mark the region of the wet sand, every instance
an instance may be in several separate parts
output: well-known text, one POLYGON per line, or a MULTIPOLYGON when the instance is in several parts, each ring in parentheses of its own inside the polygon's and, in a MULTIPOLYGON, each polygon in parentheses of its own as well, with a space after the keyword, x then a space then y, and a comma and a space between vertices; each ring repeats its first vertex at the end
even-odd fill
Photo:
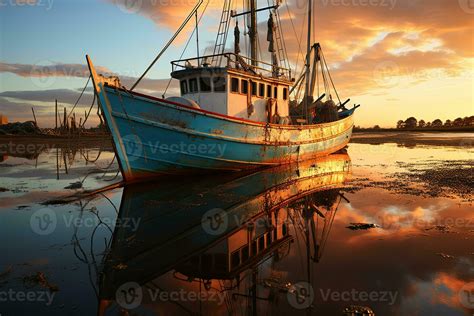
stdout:
POLYGON ((351 139, 351 143, 370 144, 374 145, 388 143, 394 143, 403 146, 410 147, 423 145, 440 146, 450 146, 471 148, 474 147, 474 133, 453 133, 431 132, 430 133, 424 132, 358 132, 353 134, 351 139))

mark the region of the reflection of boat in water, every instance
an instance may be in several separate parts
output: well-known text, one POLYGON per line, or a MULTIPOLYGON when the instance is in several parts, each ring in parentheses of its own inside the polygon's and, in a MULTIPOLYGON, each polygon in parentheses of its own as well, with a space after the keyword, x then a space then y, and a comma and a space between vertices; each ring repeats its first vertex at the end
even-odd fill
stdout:
MULTIPOLYGON (((210 178, 186 184, 175 182, 127 186, 124 190, 119 214, 110 252, 107 256, 100 283, 100 314, 104 314, 116 300, 117 289, 131 281, 143 287, 171 270, 189 280, 206 280, 204 284, 209 290, 213 280, 236 280, 244 271, 253 269, 262 262, 285 249, 294 238, 290 233, 289 220, 298 227, 309 227, 309 209, 315 210, 310 214, 323 213, 319 210, 325 203, 316 201, 323 192, 336 192, 348 180, 350 165, 349 157, 345 153, 327 157, 300 165, 287 165, 242 176, 228 175, 226 179, 210 178), (126 223, 140 223, 136 227, 126 223), (296 215, 301 219, 295 222, 296 215), (287 207, 292 204, 292 211, 287 207)), ((265 287, 276 283, 267 279, 265 287)), ((312 230, 303 228, 307 234, 312 230)), ((319 256, 316 252, 313 257, 319 256)))

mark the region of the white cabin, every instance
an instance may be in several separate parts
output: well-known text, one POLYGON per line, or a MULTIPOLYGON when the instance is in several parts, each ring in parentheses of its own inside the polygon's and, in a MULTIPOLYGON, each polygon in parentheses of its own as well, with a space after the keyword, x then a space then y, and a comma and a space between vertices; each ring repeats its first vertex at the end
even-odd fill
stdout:
MULTIPOLYGON (((238 66, 230 67, 215 67, 205 66, 195 67, 190 64, 189 60, 185 60, 185 66, 181 66, 182 70, 176 70, 171 73, 172 77, 180 81, 181 97, 196 102, 201 109, 251 121, 278 123, 283 124, 288 122, 289 112, 289 90, 292 82, 284 78, 267 77, 256 71, 245 70, 238 66)), ((174 67, 179 62, 173 62, 174 67)))

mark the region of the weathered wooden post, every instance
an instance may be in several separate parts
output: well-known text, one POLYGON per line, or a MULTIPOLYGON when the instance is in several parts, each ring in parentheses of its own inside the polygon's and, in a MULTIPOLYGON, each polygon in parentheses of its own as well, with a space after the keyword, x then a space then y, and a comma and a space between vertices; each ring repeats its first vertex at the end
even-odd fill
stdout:
POLYGON ((55 103, 55 132, 57 132, 58 126, 58 103, 56 98, 55 103))
POLYGON ((36 127, 38 127, 37 120, 35 114, 33 106, 31 109, 32 109, 33 116, 35 123, 36 127))
POLYGON ((67 120, 66 107, 64 107, 64 111, 63 124, 64 130, 67 131, 68 129, 68 124, 67 120))

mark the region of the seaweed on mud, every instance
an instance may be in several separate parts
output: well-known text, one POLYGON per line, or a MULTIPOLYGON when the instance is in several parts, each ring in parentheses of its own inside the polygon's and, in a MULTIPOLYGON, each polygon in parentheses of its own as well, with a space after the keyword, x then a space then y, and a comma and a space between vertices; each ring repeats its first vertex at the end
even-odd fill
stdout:
POLYGON ((350 223, 350 225, 345 228, 347 228, 351 230, 367 230, 375 228, 379 228, 379 226, 375 224, 363 223, 350 223))
POLYGON ((40 286, 48 289, 52 292, 56 292, 60 290, 59 289, 57 285, 54 285, 49 282, 46 278, 45 274, 42 272, 37 272, 36 274, 28 276, 23 277, 23 281, 25 285, 25 286, 29 287, 40 286))
POLYGON ((447 225, 437 225, 427 228, 425 228, 425 231, 436 231, 442 233, 454 233, 454 231, 452 231, 452 227, 447 225))
POLYGON ((0 272, 0 280, 6 279, 5 278, 9 275, 10 275, 13 270, 13 268, 10 264, 10 266, 8 266, 6 270, 2 272, 0 272))
POLYGON ((436 255, 440 256, 444 259, 454 259, 455 257, 451 255, 443 253, 437 253, 436 255))
POLYGON ((64 189, 74 190, 76 189, 80 189, 84 186, 83 185, 81 181, 77 181, 79 182, 70 183, 70 185, 65 187, 64 189))
POLYGON ((388 176, 386 180, 378 181, 368 181, 368 179, 358 179, 351 184, 361 187, 379 187, 402 194, 406 194, 429 197, 443 197, 454 198, 459 197, 467 202, 473 202, 474 180, 474 161, 468 160, 460 161, 425 161, 414 164, 410 164, 398 162, 398 167, 406 169, 406 171, 397 172, 388 176))

